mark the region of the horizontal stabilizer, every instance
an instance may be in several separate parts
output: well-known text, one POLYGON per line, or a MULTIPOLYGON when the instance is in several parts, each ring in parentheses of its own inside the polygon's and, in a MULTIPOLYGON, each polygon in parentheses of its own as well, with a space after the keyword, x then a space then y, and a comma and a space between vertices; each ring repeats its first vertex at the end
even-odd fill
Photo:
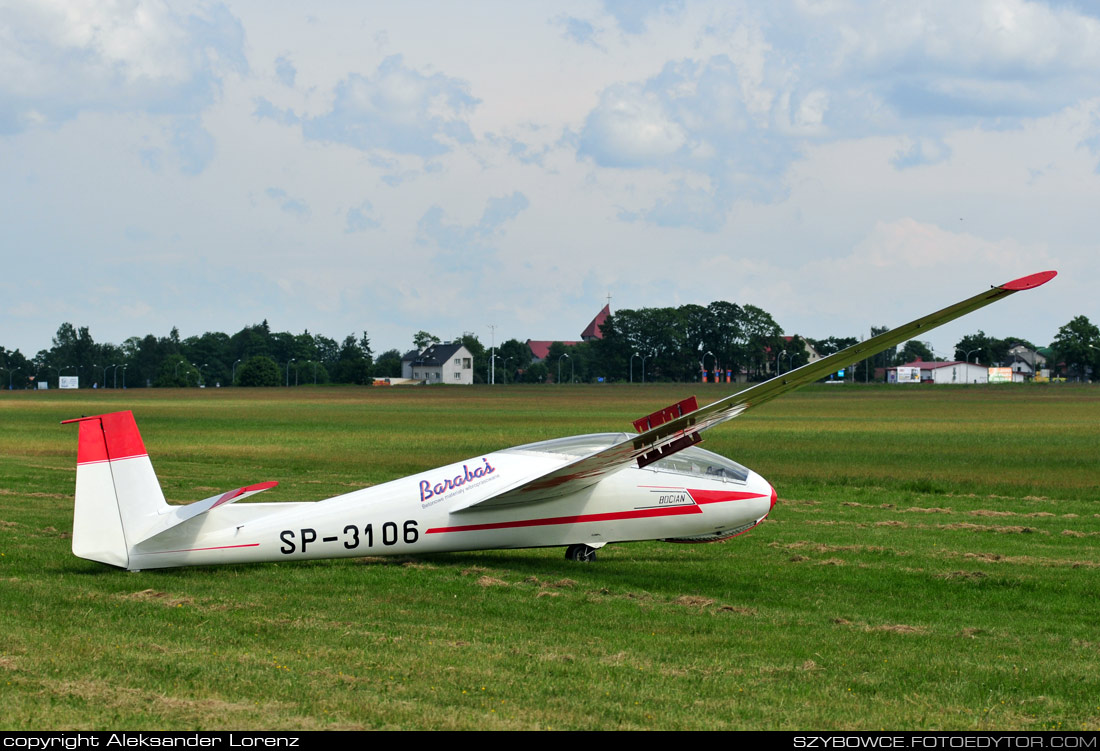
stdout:
POLYGON ((170 507, 170 511, 160 517, 148 528, 143 530, 143 536, 133 544, 145 541, 169 529, 218 507, 227 504, 232 503, 277 486, 279 482, 269 481, 243 487, 183 506, 170 507))

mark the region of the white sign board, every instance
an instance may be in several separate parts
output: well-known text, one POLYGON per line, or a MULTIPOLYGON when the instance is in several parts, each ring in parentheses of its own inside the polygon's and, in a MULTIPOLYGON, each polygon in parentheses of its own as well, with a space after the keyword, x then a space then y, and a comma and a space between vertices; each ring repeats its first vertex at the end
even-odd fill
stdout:
POLYGON ((897 367, 897 383, 920 383, 921 378, 920 374, 921 372, 919 368, 911 367, 897 367))
POLYGON ((59 389, 79 389, 79 376, 59 376, 59 389))

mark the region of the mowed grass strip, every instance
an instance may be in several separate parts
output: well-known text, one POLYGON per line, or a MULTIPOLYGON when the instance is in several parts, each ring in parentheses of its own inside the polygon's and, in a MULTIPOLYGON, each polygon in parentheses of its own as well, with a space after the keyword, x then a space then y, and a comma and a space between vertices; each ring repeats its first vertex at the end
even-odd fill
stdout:
POLYGON ((628 430, 631 420, 696 391, 704 403, 728 392, 723 386, 649 386, 358 389, 354 388, 0 394, 0 464, 0 686, 4 691, 3 728, 348 728, 545 729, 916 728, 1095 729, 1100 727, 1100 637, 1096 587, 1100 566, 1100 390, 1087 387, 817 387, 795 393, 705 434, 705 445, 758 470, 778 488, 780 501, 770 521, 748 535, 717 545, 609 545, 593 565, 570 564, 557 549, 203 568, 128 573, 75 558, 69 553, 76 430, 59 419, 132 408, 169 499, 187 503, 252 481, 280 480, 262 500, 314 500, 519 443, 585 432, 628 430))

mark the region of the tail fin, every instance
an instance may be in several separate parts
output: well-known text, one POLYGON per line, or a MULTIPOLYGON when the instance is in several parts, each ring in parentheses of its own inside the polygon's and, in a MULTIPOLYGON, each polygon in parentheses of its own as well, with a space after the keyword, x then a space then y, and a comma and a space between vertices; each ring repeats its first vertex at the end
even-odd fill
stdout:
POLYGON ((65 421, 79 423, 76 489, 72 551, 79 557, 128 568, 130 547, 140 541, 138 536, 169 509, 131 412, 126 411, 65 421))

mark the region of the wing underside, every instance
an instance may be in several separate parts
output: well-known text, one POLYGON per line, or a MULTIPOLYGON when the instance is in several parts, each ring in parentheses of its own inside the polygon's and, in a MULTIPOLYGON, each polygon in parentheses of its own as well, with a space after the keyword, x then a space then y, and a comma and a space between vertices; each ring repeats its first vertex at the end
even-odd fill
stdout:
POLYGON ((1057 275, 1053 270, 1034 274, 1003 284, 806 365, 693 411, 680 410, 684 413, 674 417, 667 412, 678 404, 650 416, 662 415, 663 423, 576 460, 563 459, 561 466, 538 477, 456 510, 503 506, 547 500, 578 491, 595 484, 603 477, 636 462, 642 465, 697 443, 699 433, 792 390, 816 381, 834 372, 1015 293, 1039 286, 1057 275))

